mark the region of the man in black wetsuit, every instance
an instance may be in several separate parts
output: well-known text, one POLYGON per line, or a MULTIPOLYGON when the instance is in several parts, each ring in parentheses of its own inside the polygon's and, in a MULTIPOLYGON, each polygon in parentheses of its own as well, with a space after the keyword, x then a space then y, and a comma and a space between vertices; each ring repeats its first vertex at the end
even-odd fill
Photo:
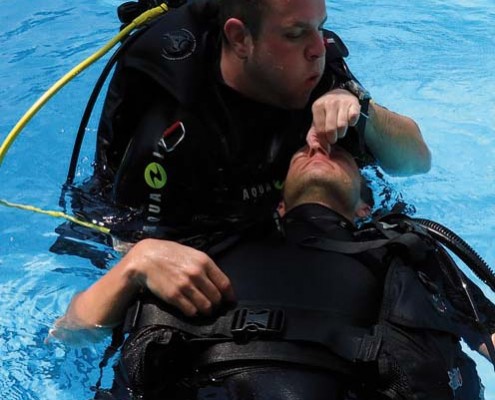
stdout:
MULTIPOLYGON (((160 240, 148 239, 140 242, 105 276, 73 300, 59 327, 109 325, 122 321, 126 309, 144 289, 167 301, 168 305, 147 295, 142 296, 138 314, 131 313, 131 335, 124 347, 122 364, 133 389, 146 394, 145 398, 256 400, 349 399, 353 390, 362 398, 421 399, 481 399, 481 388, 472 362, 460 350, 458 337, 463 336, 476 349, 482 342, 482 334, 474 328, 458 289, 444 275, 441 258, 425 239, 418 240, 415 235, 394 235, 392 241, 370 248, 366 239, 376 239, 376 230, 358 230, 351 221, 367 215, 369 207, 362 199, 362 180, 352 156, 336 146, 329 153, 320 147, 311 149, 306 146, 293 157, 286 181, 283 229, 285 237, 246 240, 219 254, 216 260, 222 271, 211 265, 206 271, 166 269, 162 259, 170 256, 167 248, 160 248, 160 240), (226 302, 209 317, 186 318, 170 304, 187 311, 181 300, 183 293, 207 292, 224 273, 229 277, 235 290, 236 305, 226 302), (344 250, 354 243, 364 243, 367 247, 355 252, 344 250), (330 252, 327 244, 345 243, 330 252)), ((495 332, 495 308, 477 290, 475 297, 490 332, 495 332)), ((395 232, 384 225, 380 226, 386 238, 395 232)))
MULTIPOLYGON (((111 202, 116 208, 115 215, 105 207, 100 215, 86 208, 83 201, 75 200, 72 204, 79 214, 108 225, 119 239, 134 242, 146 237, 166 239, 160 246, 168 246, 171 254, 170 262, 179 268, 204 268, 213 262, 204 254, 199 256, 196 249, 211 254, 213 247, 231 235, 269 219, 278 200, 290 157, 306 140, 313 146, 318 142, 324 147, 339 141, 356 155, 364 154, 374 159, 389 173, 405 175, 426 172, 430 166, 430 155, 417 126, 411 119, 394 113, 372 102, 348 70, 344 60, 348 50, 337 36, 323 28, 326 18, 325 0, 244 0, 206 1, 196 0, 171 11, 134 37, 119 62, 106 99, 98 134, 98 144, 94 179, 85 188, 92 197, 102 196, 106 207, 111 202)), ((216 294, 208 301, 194 301, 187 314, 206 310, 220 300, 216 294)))

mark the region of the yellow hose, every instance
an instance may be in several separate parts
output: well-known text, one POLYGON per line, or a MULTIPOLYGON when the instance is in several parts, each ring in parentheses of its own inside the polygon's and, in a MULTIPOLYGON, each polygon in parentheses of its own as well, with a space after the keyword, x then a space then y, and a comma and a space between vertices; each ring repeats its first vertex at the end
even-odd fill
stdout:
MULTIPOLYGON (((62 88, 75 77, 103 56, 124 38, 134 30, 163 14, 168 11, 168 7, 164 2, 162 4, 141 14, 122 30, 104 46, 99 50, 75 67, 60 79, 35 102, 30 108, 21 118, 7 136, 0 147, 0 168, 9 149, 22 130, 34 116, 46 103, 51 98, 62 88)), ((110 229, 95 224, 80 220, 74 217, 59 211, 43 210, 34 206, 11 203, 5 200, 0 200, 0 204, 7 206, 43 214, 58 218, 64 218, 80 225, 95 229, 104 233, 109 233, 110 229)))
POLYGON ((110 229, 100 225, 80 220, 74 217, 64 213, 60 211, 56 211, 44 210, 30 205, 26 205, 8 202, 8 201, 0 199, 0 204, 9 207, 42 214, 57 218, 63 218, 70 221, 75 223, 107 234, 110 233, 110 229))
POLYGON ((0 147, 0 168, 8 150, 19 134, 26 125, 33 117, 46 103, 54 95, 71 80, 84 70, 103 56, 133 30, 145 24, 155 18, 168 11, 168 6, 164 3, 145 12, 132 21, 128 26, 121 31, 102 48, 75 67, 60 79, 47 91, 39 98, 16 124, 0 147))

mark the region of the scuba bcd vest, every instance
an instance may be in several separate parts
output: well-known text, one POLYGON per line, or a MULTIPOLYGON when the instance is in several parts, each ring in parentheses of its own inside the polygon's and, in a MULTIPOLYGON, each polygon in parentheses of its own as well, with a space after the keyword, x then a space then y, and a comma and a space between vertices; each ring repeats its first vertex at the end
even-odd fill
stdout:
MULTIPOLYGON (((318 309, 301 308, 296 304, 266 304, 260 299, 256 302, 238 304, 237 307, 221 311, 214 319, 186 319, 170 308, 156 301, 146 299, 129 315, 128 321, 137 331, 135 338, 144 353, 151 355, 146 350, 148 344, 159 342, 162 349, 169 348, 167 343, 180 337, 180 351, 187 351, 188 343, 207 345, 207 350, 194 353, 195 368, 206 368, 224 363, 239 365, 247 361, 284 361, 349 373, 355 368, 366 370, 368 365, 375 365, 379 372, 378 376, 362 372, 358 377, 375 390, 392 398, 419 399, 465 399, 460 374, 465 361, 459 345, 459 322, 455 317, 456 310, 445 294, 444 266, 438 266, 437 246, 423 227, 404 217, 396 218, 359 232, 360 241, 341 241, 319 236, 310 236, 298 244, 304 249, 329 255, 334 254, 366 255, 376 261, 381 259, 386 265, 382 300, 376 320, 367 325, 341 317, 327 304, 322 303, 318 309), (291 348, 305 342, 307 346, 291 348)), ((127 362, 135 382, 144 382, 142 372, 147 370, 144 361, 131 357, 127 362)), ((126 349, 134 348, 130 355, 136 356, 136 349, 131 343, 126 349)), ((310 255, 305 265, 310 265, 312 260, 310 255)), ((331 263, 320 268, 332 268, 331 263)), ((126 364, 125 347, 123 358, 126 364)))
MULTIPOLYGON (((218 1, 191 1, 174 9, 131 37, 120 53, 104 106, 98 132, 94 177, 83 189, 115 206, 115 217, 106 219, 117 236, 134 241, 146 236, 163 237, 179 240, 186 238, 188 244, 197 244, 191 238, 198 234, 199 242, 239 222, 253 220, 255 215, 263 215, 262 219, 269 218, 279 192, 291 154, 304 143, 304 137, 311 122, 309 108, 303 112, 282 112, 266 106, 266 112, 245 115, 233 109, 231 98, 219 92, 215 67, 218 61, 221 36, 216 21, 218 1), (259 148, 245 149, 246 136, 258 131, 259 148), (223 221, 215 227, 212 221, 223 221)), ((326 73, 312 95, 314 99, 326 91, 354 78, 343 61, 349 52, 338 36, 325 30, 326 50, 326 73)), ((361 147, 357 135, 348 134, 344 144, 355 156, 361 147)), ((74 201, 72 206, 81 214, 85 214, 84 205, 74 201)), ((89 212, 88 218, 100 220, 97 213, 96 217, 89 212)), ((78 160, 75 154, 71 166, 78 160)))

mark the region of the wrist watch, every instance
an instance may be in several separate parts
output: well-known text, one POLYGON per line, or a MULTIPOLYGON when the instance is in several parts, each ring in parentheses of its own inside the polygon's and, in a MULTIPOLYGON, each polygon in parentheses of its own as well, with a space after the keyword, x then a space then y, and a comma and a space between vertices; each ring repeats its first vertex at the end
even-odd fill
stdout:
POLYGON ((365 100, 371 100, 371 96, 370 94, 360 83, 353 79, 352 79, 342 83, 339 87, 342 89, 344 89, 350 92, 356 96, 361 103, 365 100))
POLYGON ((360 117, 356 126, 355 127, 358 133, 358 142, 359 150, 364 154, 366 145, 365 146, 364 134, 366 126, 366 123, 369 117, 368 112, 370 102, 372 98, 370 94, 360 83, 353 79, 351 79, 339 85, 339 88, 344 89, 348 91, 358 98, 361 108, 360 113, 360 117))

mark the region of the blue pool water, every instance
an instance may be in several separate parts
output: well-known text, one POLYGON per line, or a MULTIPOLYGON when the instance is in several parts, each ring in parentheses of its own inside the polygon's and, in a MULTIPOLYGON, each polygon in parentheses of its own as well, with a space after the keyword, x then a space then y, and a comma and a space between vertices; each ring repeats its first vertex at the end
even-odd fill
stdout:
MULTIPOLYGON (((428 175, 404 179, 389 178, 397 196, 415 206, 418 216, 438 220, 463 236, 491 265, 495 265, 495 80, 495 39, 492 33, 495 5, 492 0, 418 0, 401 4, 391 0, 360 1, 359 0, 328 1, 329 27, 340 34, 350 49, 349 65, 379 103, 412 117, 418 122, 433 153, 434 161, 432 170, 428 175)), ((104 272, 84 259, 54 254, 48 251, 55 238, 54 230, 61 221, 44 216, 0 207, 0 396, 5 399, 88 399, 92 397, 91 387, 99 378, 98 364, 108 340, 101 343, 73 348, 60 343, 43 343, 49 328, 56 317, 62 314, 73 294, 86 287, 104 272)), ((118 26, 115 13, 116 0, 71 1, 53 0, 18 0, 14 2, 0 1, 0 141, 4 138, 25 110, 60 76, 88 56, 116 33, 118 26)), ((61 186, 64 182, 75 132, 89 92, 102 67, 101 62, 78 78, 55 97, 27 127, 13 147, 0 170, 0 198, 56 210, 61 186)), ((95 121, 91 121, 77 179, 90 174, 95 121)), ((486 390, 486 399, 495 399, 494 373, 487 361, 475 356, 486 390)), ((112 374, 110 369, 104 369, 103 387, 110 385, 112 374)), ((113 262, 109 253, 109 266, 113 262)))

